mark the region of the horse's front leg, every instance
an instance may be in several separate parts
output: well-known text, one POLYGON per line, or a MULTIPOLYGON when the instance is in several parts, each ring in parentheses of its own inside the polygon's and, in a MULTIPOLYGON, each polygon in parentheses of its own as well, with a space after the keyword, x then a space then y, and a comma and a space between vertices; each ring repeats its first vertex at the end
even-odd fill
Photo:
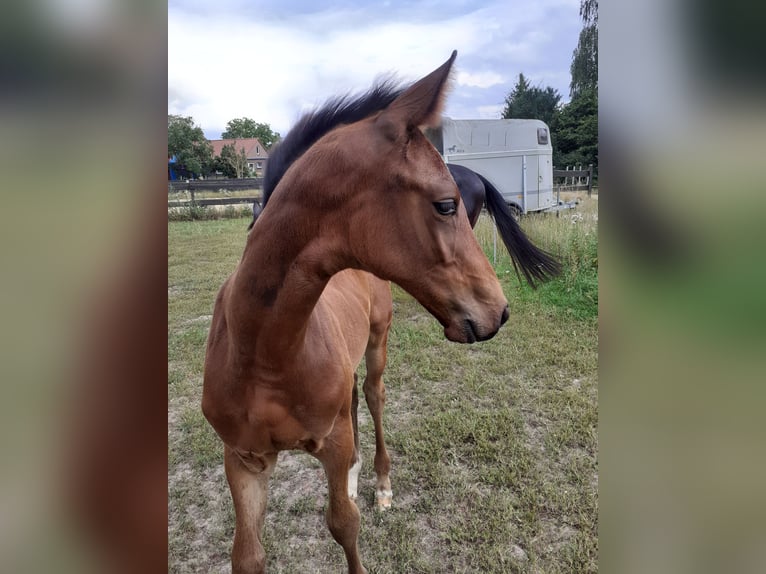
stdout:
POLYGON ((232 574, 261 574, 265 572, 266 557, 261 540, 261 536, 266 510, 269 478, 276 464, 277 454, 258 455, 251 453, 239 453, 227 446, 225 446, 225 469, 235 509, 236 521, 234 540, 232 552, 232 574))
POLYGON ((325 441, 324 447, 314 455, 322 462, 328 480, 329 502, 326 518, 328 527, 335 540, 342 546, 348 563, 349 574, 368 574, 361 563, 358 548, 358 536, 360 524, 360 516, 357 506, 349 497, 348 484, 349 471, 354 455, 354 436, 352 420, 349 407, 336 421, 332 434, 325 441))

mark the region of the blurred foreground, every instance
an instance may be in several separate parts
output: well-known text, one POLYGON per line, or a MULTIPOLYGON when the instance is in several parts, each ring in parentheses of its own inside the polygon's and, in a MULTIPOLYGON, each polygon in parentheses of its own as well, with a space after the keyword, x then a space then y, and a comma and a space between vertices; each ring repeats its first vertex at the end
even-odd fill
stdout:
POLYGON ((656 2, 604 4, 601 11, 600 142, 602 232, 600 238, 600 564, 604 572, 647 573, 764 572, 766 531, 761 518, 766 510, 763 406, 766 398, 765 378, 766 272, 763 253, 765 200, 762 156, 766 122, 764 70, 757 45, 764 9, 733 3, 656 2))
MULTIPOLYGON (((1 23, 0 162, 4 174, 0 258, 2 264, 0 429, 5 458, 0 477, 0 572, 152 572, 166 569, 167 496, 165 202, 165 6, 116 2, 54 3, 7 6, 1 23)), ((763 215, 766 204, 760 168, 766 121, 760 39, 765 9, 734 3, 653 2, 604 4, 601 11, 600 280, 601 361, 600 386, 600 561, 604 572, 643 573, 763 572, 766 463, 764 456, 764 340, 766 276, 763 215)))
POLYGON ((12 3, 3 9, 0 58, 0 170, 3 174, 0 243, 2 275, 0 350, 0 433, 4 454, 0 481, 0 572, 160 572, 166 570, 166 336, 164 176, 166 65, 166 6, 115 2, 53 2, 12 3))

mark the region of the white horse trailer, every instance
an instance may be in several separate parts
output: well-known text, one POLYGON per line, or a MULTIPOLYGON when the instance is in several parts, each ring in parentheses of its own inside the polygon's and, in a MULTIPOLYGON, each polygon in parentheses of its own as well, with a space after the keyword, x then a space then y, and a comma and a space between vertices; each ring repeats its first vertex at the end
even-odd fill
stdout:
POLYGON ((558 204, 553 192, 552 148, 549 128, 543 121, 531 119, 493 119, 455 120, 445 117, 440 128, 428 130, 426 135, 441 154, 445 162, 462 165, 482 175, 498 189, 507 203, 520 213, 559 209, 572 206, 558 204))

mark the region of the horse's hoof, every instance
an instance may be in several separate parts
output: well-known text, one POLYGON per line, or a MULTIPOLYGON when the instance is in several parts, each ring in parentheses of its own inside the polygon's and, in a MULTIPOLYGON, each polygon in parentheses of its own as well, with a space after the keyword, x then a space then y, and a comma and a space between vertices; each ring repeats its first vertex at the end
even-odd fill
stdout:
POLYGON ((378 510, 383 511, 390 508, 392 504, 392 500, 393 494, 391 490, 376 490, 376 506, 378 510))

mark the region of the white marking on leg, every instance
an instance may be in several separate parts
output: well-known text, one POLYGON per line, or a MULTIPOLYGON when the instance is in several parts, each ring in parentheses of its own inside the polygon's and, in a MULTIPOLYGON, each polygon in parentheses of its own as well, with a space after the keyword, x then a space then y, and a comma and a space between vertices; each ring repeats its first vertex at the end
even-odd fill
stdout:
POLYGON ((354 464, 349 471, 348 484, 348 494, 351 499, 356 499, 358 496, 358 479, 362 464, 361 456, 354 464))
POLYGON ((392 490, 382 489, 376 490, 376 495, 377 509, 384 510, 391 507, 393 494, 392 490))

